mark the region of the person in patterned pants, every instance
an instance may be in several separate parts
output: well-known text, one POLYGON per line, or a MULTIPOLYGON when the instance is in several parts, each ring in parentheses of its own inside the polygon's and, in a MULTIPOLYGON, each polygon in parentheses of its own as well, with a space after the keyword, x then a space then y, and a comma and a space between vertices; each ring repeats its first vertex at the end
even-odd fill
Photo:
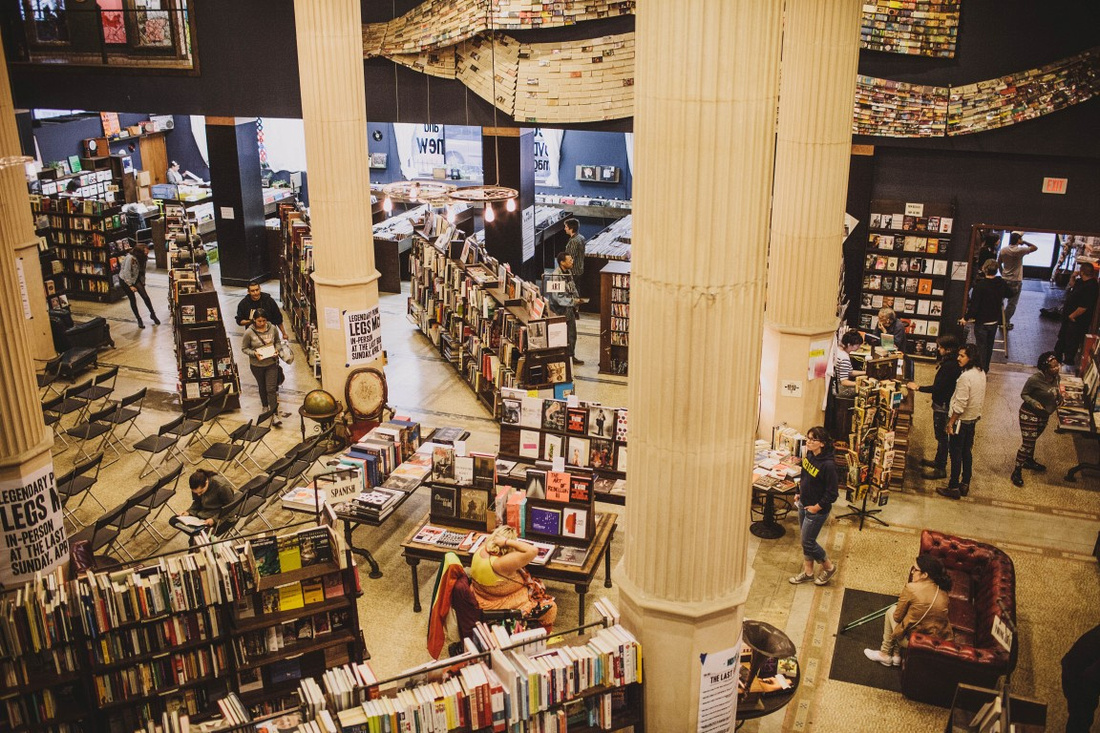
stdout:
POLYGON ((1029 378, 1021 393, 1022 402, 1019 412, 1019 421, 1022 438, 1022 444, 1017 453, 1015 467, 1011 477, 1013 484, 1020 488, 1024 484, 1022 470, 1026 469, 1042 472, 1046 470, 1045 466, 1033 460, 1036 441, 1046 428, 1049 418, 1056 410, 1062 399, 1059 388, 1061 364, 1051 350, 1040 355, 1037 364, 1038 371, 1029 378))

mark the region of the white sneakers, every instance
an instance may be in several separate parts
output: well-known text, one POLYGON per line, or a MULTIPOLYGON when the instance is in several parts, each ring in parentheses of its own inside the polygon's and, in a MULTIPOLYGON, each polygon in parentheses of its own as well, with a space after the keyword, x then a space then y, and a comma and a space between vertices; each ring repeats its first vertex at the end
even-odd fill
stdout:
POLYGON ((884 666, 901 666, 901 659, 900 655, 888 656, 884 655, 880 650, 868 649, 864 649, 864 653, 867 658, 884 666))

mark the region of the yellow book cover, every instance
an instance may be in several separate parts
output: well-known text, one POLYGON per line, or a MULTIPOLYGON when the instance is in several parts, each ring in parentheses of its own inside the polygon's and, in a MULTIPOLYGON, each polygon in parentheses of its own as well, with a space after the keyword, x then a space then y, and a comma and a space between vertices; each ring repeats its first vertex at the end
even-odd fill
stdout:
POLYGON ((297 582, 285 584, 277 587, 279 594, 279 611, 285 611, 298 609, 304 607, 304 601, 301 584, 297 582))
POLYGON ((302 581, 302 592, 305 605, 306 604, 322 603, 325 599, 324 587, 321 577, 308 580, 302 581))
POLYGON ((280 568, 281 572, 286 572, 302 568, 300 548, 297 535, 292 535, 278 538, 278 551, 280 568))

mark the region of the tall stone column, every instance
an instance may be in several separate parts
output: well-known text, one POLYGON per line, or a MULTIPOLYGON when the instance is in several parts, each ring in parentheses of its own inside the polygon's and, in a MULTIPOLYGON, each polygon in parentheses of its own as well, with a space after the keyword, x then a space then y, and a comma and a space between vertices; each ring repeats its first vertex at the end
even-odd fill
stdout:
POLYGON ((361 10, 359 0, 295 0, 295 15, 301 94, 309 179, 311 232, 314 248, 315 280, 323 387, 342 401, 349 367, 343 332, 343 311, 365 310, 378 306, 378 272, 375 268, 370 198, 366 108, 363 65, 361 10))
POLYGON ((636 22, 634 249, 631 288, 631 496, 626 508, 624 557, 617 574, 625 623, 640 637, 646 658, 646 728, 663 732, 696 731, 702 654, 723 651, 735 645, 751 576, 747 555, 751 468, 755 423, 777 96, 782 4, 771 0, 684 0, 638 3, 636 22))
MULTIPOLYGON (((31 222, 25 173, 16 126, 7 65, 0 62, 0 586, 8 586, 33 578, 34 571, 50 569, 67 558, 67 537, 54 484, 51 452, 52 436, 43 423, 34 371, 33 351, 28 320, 25 315, 24 298, 44 300, 40 276, 35 283, 28 280, 31 274, 25 271, 21 282, 16 251, 35 239, 31 222), (39 537, 38 529, 49 530, 39 537)), ((32 251, 36 267, 37 272, 37 252, 32 251)), ((5 58, 1 41, 0 58, 5 58)))
POLYGON ((852 109, 858 60, 861 4, 856 0, 788 0, 783 56, 762 365, 760 435, 768 436, 773 425, 785 422, 802 431, 823 422, 822 406, 827 388, 826 378, 809 379, 808 368, 812 348, 830 343, 837 326, 836 309, 842 254, 844 217, 851 148, 852 109))

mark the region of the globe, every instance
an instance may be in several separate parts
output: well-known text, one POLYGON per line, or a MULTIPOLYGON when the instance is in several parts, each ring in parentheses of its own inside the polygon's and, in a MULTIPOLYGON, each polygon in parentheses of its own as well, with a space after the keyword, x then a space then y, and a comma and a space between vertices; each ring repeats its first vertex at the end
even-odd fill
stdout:
POLYGON ((301 410, 304 416, 313 419, 333 418, 339 410, 336 400, 333 395, 322 389, 316 389, 309 392, 304 398, 301 410))

